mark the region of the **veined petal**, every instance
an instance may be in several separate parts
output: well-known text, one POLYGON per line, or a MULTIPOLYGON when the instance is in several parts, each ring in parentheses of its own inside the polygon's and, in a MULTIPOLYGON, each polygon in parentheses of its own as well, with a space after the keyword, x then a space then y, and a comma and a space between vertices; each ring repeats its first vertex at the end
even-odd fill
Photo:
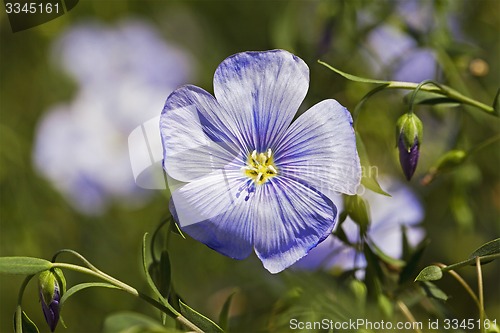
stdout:
POLYGON ((334 192, 341 192, 347 194, 355 194, 361 179, 361 168, 359 158, 356 149, 355 135, 352 126, 352 119, 348 111, 335 100, 323 100, 308 110, 291 125, 276 148, 275 163, 281 175, 300 180, 310 185, 331 198, 334 192))
POLYGON ((236 137, 224 124, 218 115, 223 113, 215 98, 202 89, 194 86, 184 86, 173 92, 168 98, 160 119, 160 128, 164 152, 164 167, 170 177, 187 182, 211 173, 215 170, 221 169, 230 164, 243 165, 238 160, 243 158, 240 153, 241 148, 236 137))
POLYGON ((216 99, 223 107, 231 121, 236 127, 238 132, 242 133, 244 142, 250 151, 255 150, 262 153, 269 148, 273 149, 276 142, 282 137, 292 120, 307 92, 309 83, 309 70, 306 64, 299 58, 284 50, 275 50, 264 52, 249 52, 239 53, 224 60, 217 69, 214 76, 214 91, 216 99))
POLYGON ((334 204, 326 197, 317 191, 296 180, 276 177, 257 189, 255 193, 253 208, 254 212, 252 215, 255 219, 254 228, 254 247, 257 255, 263 263, 264 267, 272 273, 277 273, 285 269, 304 256, 330 234, 334 226, 337 210, 334 204))
POLYGON ((251 202, 246 198, 245 185, 248 180, 242 176, 241 170, 220 170, 204 177, 184 185, 172 192, 172 199, 175 210, 174 216, 183 231, 195 239, 205 244, 211 248, 227 256, 237 259, 244 259, 252 252, 253 226, 253 219, 251 215, 251 202))

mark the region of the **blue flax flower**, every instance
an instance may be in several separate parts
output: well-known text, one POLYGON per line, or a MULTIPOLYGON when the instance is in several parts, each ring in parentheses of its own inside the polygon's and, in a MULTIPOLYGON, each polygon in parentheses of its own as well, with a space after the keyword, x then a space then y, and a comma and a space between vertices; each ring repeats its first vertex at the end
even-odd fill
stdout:
POLYGON ((294 117, 307 92, 309 83, 309 69, 301 59, 283 50, 238 53, 224 60, 214 74, 214 96, 199 87, 188 85, 175 90, 168 98, 161 116, 160 127, 164 150, 164 165, 172 194, 171 210, 181 229, 192 237, 224 255, 237 259, 244 259, 254 250, 266 269, 273 273, 280 272, 304 256, 328 236, 334 227, 337 210, 331 199, 336 192, 354 194, 360 181, 361 173, 350 113, 335 100, 325 100, 313 106, 292 123, 294 117))

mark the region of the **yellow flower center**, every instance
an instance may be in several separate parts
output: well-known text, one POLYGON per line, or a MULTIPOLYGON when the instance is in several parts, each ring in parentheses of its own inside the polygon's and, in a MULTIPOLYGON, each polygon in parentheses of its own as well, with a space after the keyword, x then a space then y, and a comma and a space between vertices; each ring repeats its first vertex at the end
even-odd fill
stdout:
POLYGON ((249 155, 247 161, 247 165, 242 168, 244 174, 253 180, 255 184, 260 185, 264 183, 269 179, 277 175, 278 173, 277 169, 274 163, 271 149, 268 149, 266 153, 259 153, 255 150, 249 155))

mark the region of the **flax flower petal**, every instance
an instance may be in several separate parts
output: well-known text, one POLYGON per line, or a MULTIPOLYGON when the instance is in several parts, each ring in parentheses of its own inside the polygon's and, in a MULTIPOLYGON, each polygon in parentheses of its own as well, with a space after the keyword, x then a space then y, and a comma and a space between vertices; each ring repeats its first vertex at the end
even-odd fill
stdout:
POLYGON ((231 258, 240 259, 246 258, 252 252, 253 230, 254 220, 251 215, 252 202, 245 197, 246 192, 240 190, 247 180, 241 176, 239 170, 229 170, 215 171, 207 176, 184 185, 172 192, 172 201, 175 208, 174 216, 183 231, 195 239, 205 244, 211 248, 231 258))
POLYGON ((359 158, 356 149, 355 135, 352 126, 352 119, 348 111, 335 100, 324 100, 305 112, 290 126, 284 137, 277 146, 275 160, 278 169, 284 176, 299 179, 332 198, 333 192, 341 192, 347 194, 355 194, 361 178, 361 170, 359 158))
POLYGON ((327 237, 332 231, 337 213, 335 205, 326 197, 314 189, 293 179, 281 178, 274 178, 257 190, 254 198, 255 202, 253 206, 255 220, 254 227, 254 245, 257 256, 262 260, 264 267, 272 273, 278 273, 306 255, 312 249, 327 237))
MULTIPOLYGON (((173 92, 168 98, 160 119, 160 128, 164 151, 164 166, 169 176, 177 180, 187 182, 202 177, 222 168, 229 164, 235 164, 240 157, 239 153, 238 140, 217 115, 222 113, 221 108, 216 99, 203 89, 193 86, 184 86, 173 92)), ((239 161, 238 167, 244 162, 239 161)))
POLYGON ((255 149, 259 152, 274 148, 274 143, 282 137, 292 120, 307 92, 309 84, 309 70, 307 66, 301 59, 286 51, 280 50, 275 50, 267 52, 249 52, 239 53, 224 60, 217 69, 214 76, 214 91, 216 99, 224 108, 229 118, 243 136, 244 143, 251 151, 255 149))

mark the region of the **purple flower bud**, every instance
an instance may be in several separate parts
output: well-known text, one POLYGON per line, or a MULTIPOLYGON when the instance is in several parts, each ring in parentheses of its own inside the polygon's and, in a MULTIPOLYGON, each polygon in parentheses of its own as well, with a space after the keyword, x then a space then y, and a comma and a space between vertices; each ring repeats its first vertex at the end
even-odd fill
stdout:
POLYGON ((59 269, 54 269, 53 271, 49 270, 40 273, 39 278, 39 295, 45 319, 52 333, 55 329, 59 320, 60 314, 60 300, 62 295, 65 291, 65 280, 61 270, 59 269))
POLYGON ((419 155, 419 149, 423 134, 423 125, 419 118, 414 113, 407 113, 398 119, 396 127, 396 144, 399 150, 399 156, 400 164, 408 181, 412 178, 417 166, 419 155))
POLYGON ((401 135, 398 141, 399 156, 400 164, 405 175, 407 180, 410 181, 416 169, 419 157, 419 144, 418 139, 419 138, 415 137, 414 142, 408 150, 401 135))
POLYGON ((40 298, 45 319, 52 333, 56 327, 59 320, 59 306, 60 296, 58 287, 56 286, 52 300, 47 304, 44 299, 42 291, 40 291, 40 298))

